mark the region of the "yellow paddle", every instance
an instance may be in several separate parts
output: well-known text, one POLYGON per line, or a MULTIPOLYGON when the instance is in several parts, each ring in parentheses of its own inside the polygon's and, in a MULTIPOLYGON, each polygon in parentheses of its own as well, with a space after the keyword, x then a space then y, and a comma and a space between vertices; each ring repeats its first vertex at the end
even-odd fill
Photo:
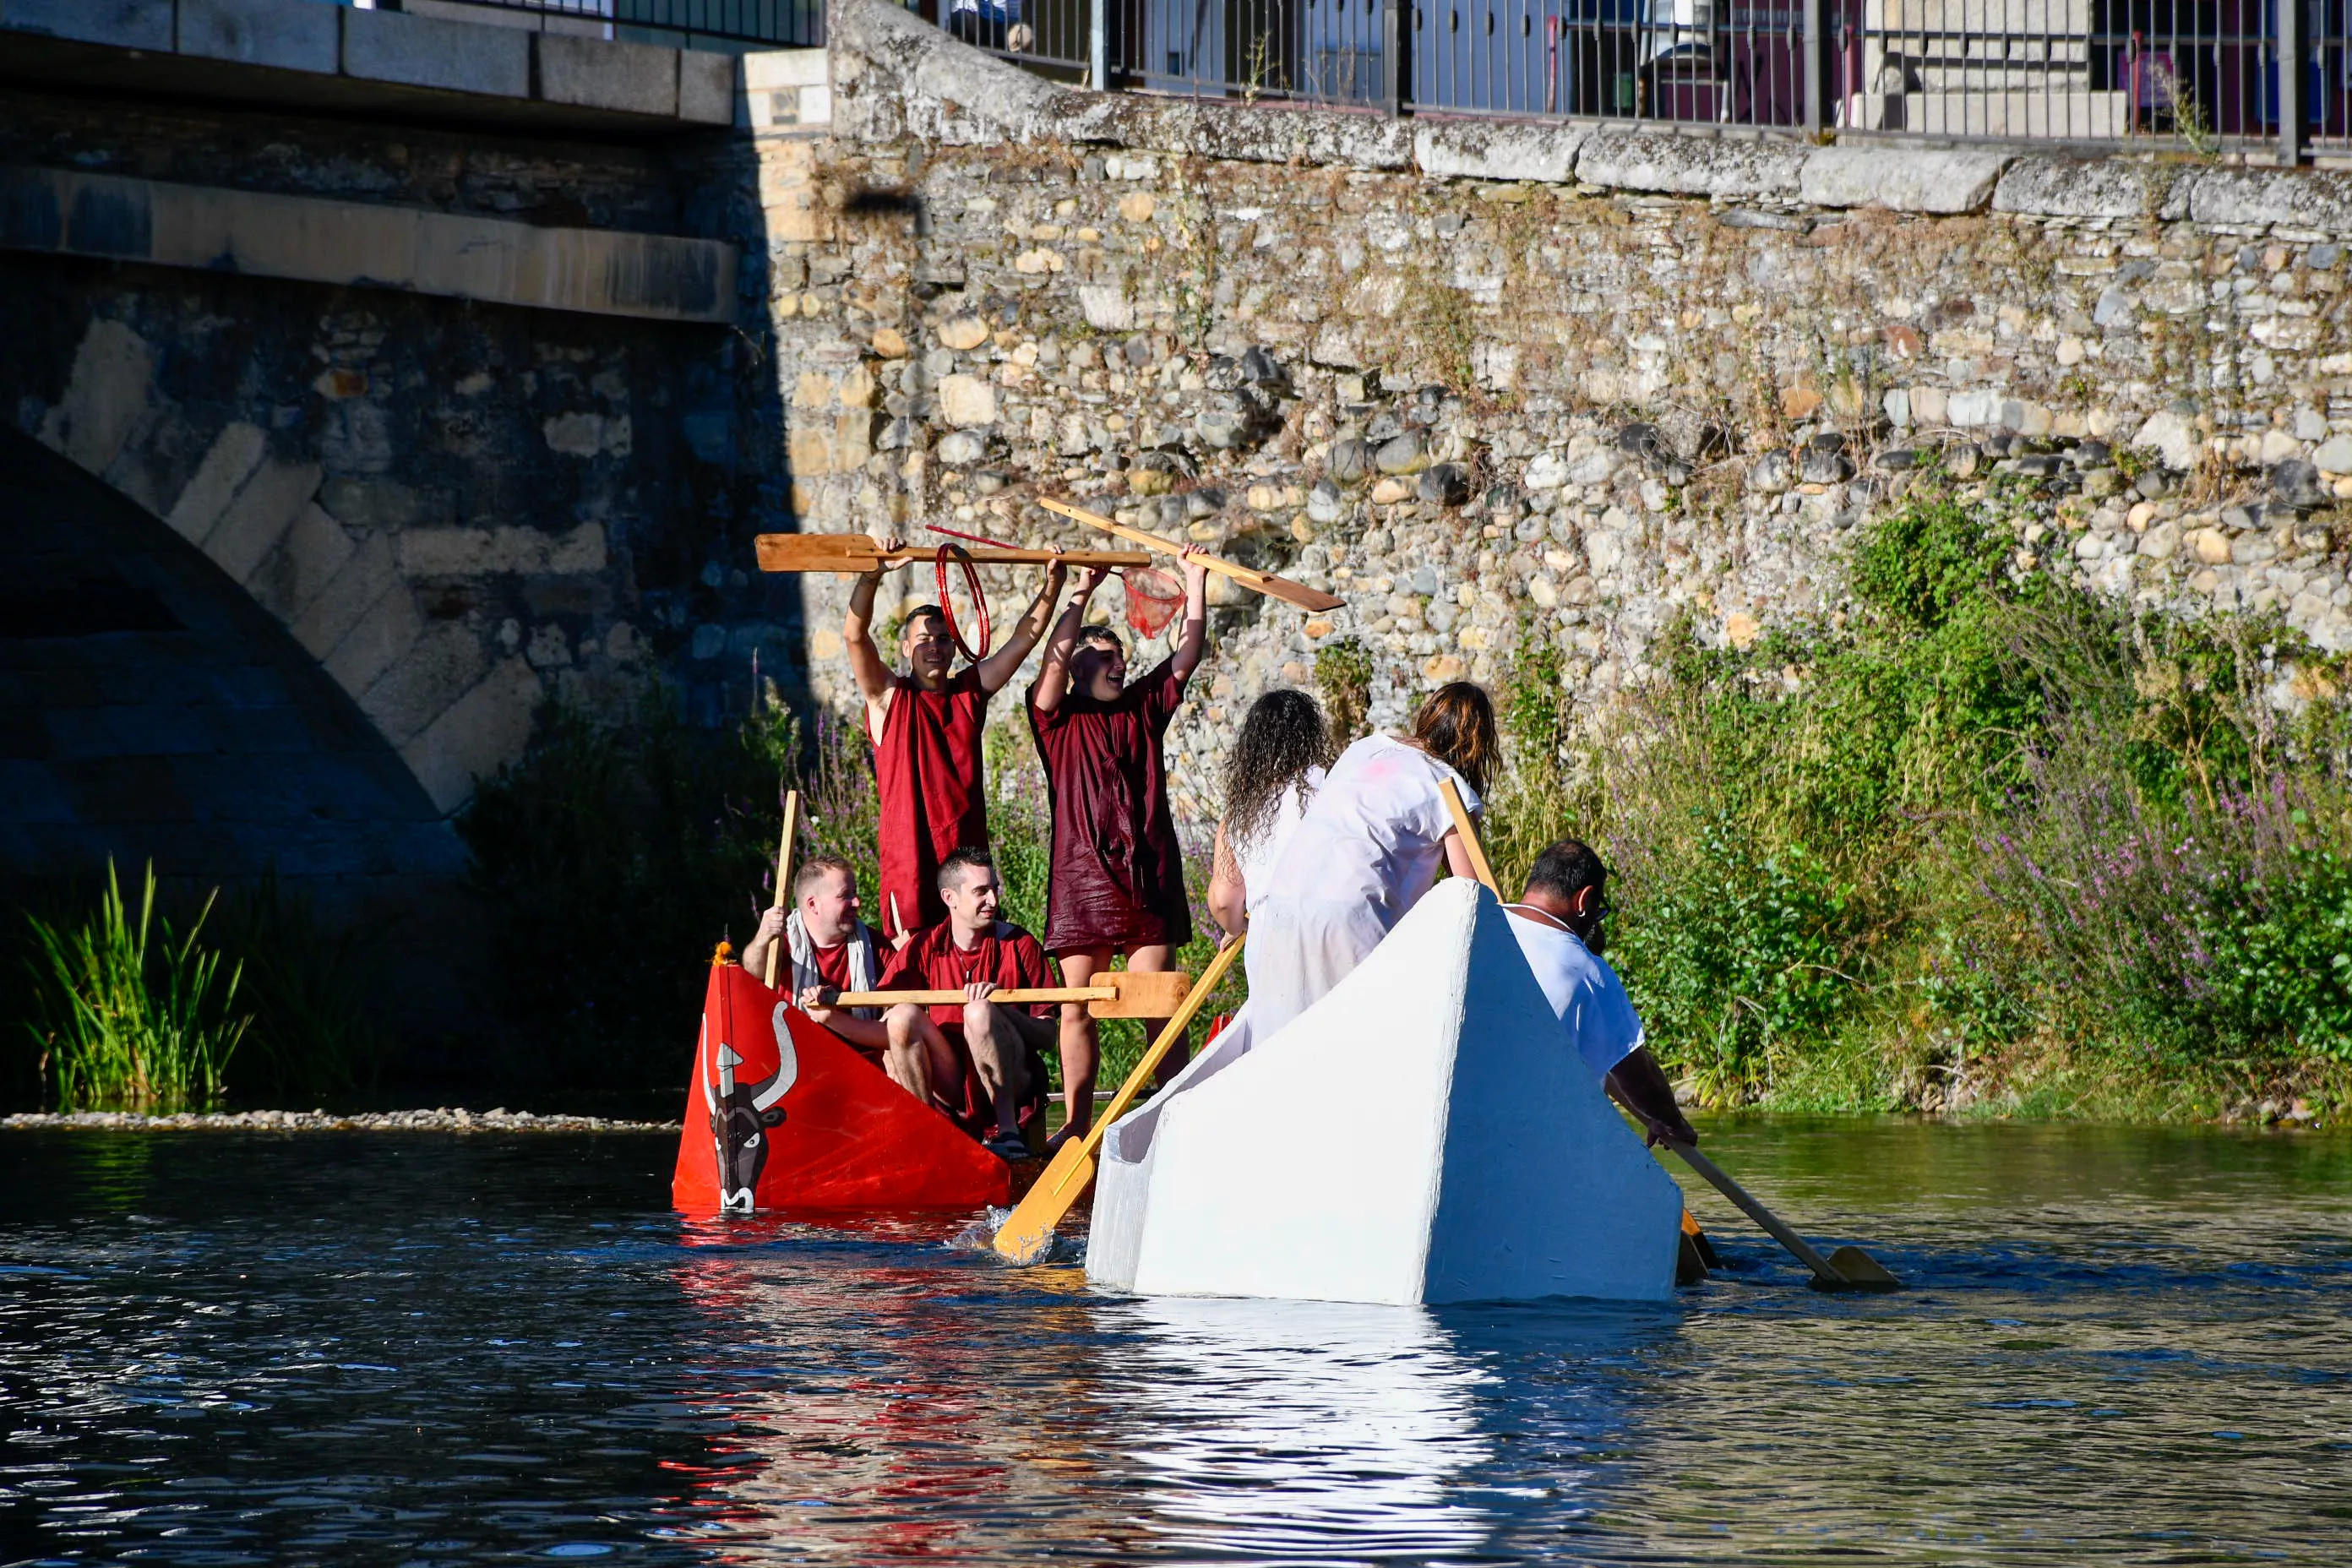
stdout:
POLYGON ((1017 1263, 1033 1263, 1042 1258, 1052 1245, 1055 1227, 1087 1188, 1096 1171, 1095 1153, 1108 1128, 1127 1111, 1174 1043, 1183 1038, 1187 1028, 1242 951, 1244 937, 1236 935, 1225 943, 1185 996, 1182 1004, 1082 1138, 1067 1139, 1048 1166, 993 1236, 992 1247, 1001 1255, 1017 1263))
MULTIPOLYGON (((776 904, 790 910, 795 900, 790 892, 789 881, 799 805, 798 790, 792 790, 787 793, 776 870, 776 904)), ((780 952, 786 944, 782 934, 768 947, 763 982, 772 989, 775 988, 780 972, 780 952)))

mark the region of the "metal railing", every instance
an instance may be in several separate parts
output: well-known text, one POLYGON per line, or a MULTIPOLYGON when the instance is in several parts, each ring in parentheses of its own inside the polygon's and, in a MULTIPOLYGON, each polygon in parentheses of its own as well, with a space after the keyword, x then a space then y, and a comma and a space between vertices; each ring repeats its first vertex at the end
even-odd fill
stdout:
POLYGON ((964 41, 1058 79, 1198 98, 1319 103, 1391 112, 1660 122, 1968 142, 2125 144, 2197 153, 2273 150, 2283 159, 2352 149, 2352 0, 904 0, 964 41))
POLYGON ((795 47, 821 46, 824 40, 824 0, 344 0, 369 8, 522 25, 543 30, 698 48, 795 47))

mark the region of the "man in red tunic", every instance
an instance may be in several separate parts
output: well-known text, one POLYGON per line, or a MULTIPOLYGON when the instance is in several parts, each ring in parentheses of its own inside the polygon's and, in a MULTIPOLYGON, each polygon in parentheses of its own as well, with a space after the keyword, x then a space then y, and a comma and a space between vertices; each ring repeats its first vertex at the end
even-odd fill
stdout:
POLYGON ((1043 946, 1025 930, 996 917, 1002 891, 988 851, 966 846, 950 853, 937 878, 948 918, 921 931, 891 956, 881 985, 884 990, 955 990, 964 993, 961 1004, 935 1005, 902 1004, 885 1013, 886 1057, 894 1080, 912 1085, 1008 1161, 1028 1155, 1024 1125, 1043 1116, 1047 1081, 1041 1048, 1054 1037, 1053 1003, 1013 1006, 988 1000, 996 989, 1054 985, 1043 946))
MULTIPOLYGON (((1027 703, 1030 724, 1046 773, 1053 824, 1045 942, 1071 986, 1084 986, 1123 953, 1132 972, 1167 971, 1192 932, 1182 860, 1168 795, 1162 738, 1205 647, 1205 571, 1185 550, 1186 614, 1171 657, 1129 686, 1125 648, 1109 626, 1084 624, 1087 602, 1107 574, 1092 567, 1082 573, 1077 594, 1055 626, 1027 703)), ((1090 1124, 1099 1052, 1096 1023, 1082 1003, 1063 1005, 1058 1038, 1067 1110, 1064 1137, 1083 1134, 1090 1124)), ((1181 1049, 1163 1062, 1163 1079, 1184 1063, 1181 1049)), ((1146 1022, 1147 1033, 1156 1037, 1160 1023, 1146 1022)))
MULTIPOLYGON (((1045 584, 1003 643, 982 660, 950 674, 956 646, 939 605, 920 605, 905 618, 899 647, 908 673, 893 675, 869 633, 881 568, 860 575, 854 586, 843 634, 852 670, 865 700, 866 729, 875 752, 879 804, 877 910, 886 936, 901 946, 914 930, 938 923, 947 912, 936 888, 940 866, 958 847, 988 845, 982 740, 988 699, 1010 679, 1039 639, 1066 582, 1066 567, 1057 560, 1046 568, 1045 584)), ((899 540, 883 541, 885 552, 902 548, 899 540)))
POLYGON ((780 942, 785 944, 778 976, 781 989, 816 1022, 874 1061, 884 1061, 887 1040, 878 1007, 838 1008, 828 1004, 840 992, 869 992, 877 988, 881 969, 876 933, 862 920, 854 868, 840 856, 820 852, 806 859, 793 876, 793 893, 798 908, 789 910, 781 905, 769 909, 740 959, 747 973, 765 977, 771 946, 780 942))

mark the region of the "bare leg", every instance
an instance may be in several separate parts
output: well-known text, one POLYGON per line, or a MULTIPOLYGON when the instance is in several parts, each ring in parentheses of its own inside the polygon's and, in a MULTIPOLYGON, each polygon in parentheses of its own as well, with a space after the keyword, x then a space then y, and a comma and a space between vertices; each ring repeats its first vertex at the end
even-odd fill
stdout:
POLYGON ((923 1104, 932 1104, 931 1053, 923 1036, 938 1032, 930 1026, 926 1010, 915 1005, 903 1005, 890 1008, 885 1015, 886 1041, 883 1062, 885 1071, 891 1079, 923 1104))
MULTIPOLYGON (((1068 1003, 1062 1005, 1057 1036, 1066 1110, 1065 1127, 1071 1136, 1083 1135, 1091 1125, 1099 1062, 1098 1030, 1085 1003, 1068 1003)), ((1110 952, 1070 952, 1058 955, 1064 984, 1074 988, 1090 985, 1097 973, 1109 969, 1110 952)))
POLYGON ((998 1005, 984 1000, 967 1002, 964 1011, 964 1041, 994 1113, 1000 1133, 1019 1136, 1018 1107, 1025 1081, 1023 1067, 1022 1034, 1012 1012, 998 1005))
MULTIPOLYGON (((1129 954, 1128 966, 1130 971, 1140 973, 1162 973, 1174 968, 1174 951, 1169 943, 1157 943, 1136 948, 1129 954)), ((1163 1087, 1186 1067, 1189 1060, 1189 1039, 1179 1039, 1162 1059, 1155 1074, 1155 1084, 1163 1087)), ((1166 1028, 1167 1019, 1144 1020, 1147 1047, 1166 1028)))

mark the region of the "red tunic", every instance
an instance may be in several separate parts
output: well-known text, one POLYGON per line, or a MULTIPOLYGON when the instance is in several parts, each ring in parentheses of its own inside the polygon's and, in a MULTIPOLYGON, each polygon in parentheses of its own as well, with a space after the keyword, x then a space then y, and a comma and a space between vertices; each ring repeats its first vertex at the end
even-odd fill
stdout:
POLYGON ((838 992, 854 990, 849 959, 849 944, 845 942, 831 948, 812 945, 810 951, 812 961, 824 985, 838 992))
POLYGON ((1170 658, 1105 703, 1071 689, 1053 712, 1040 711, 1030 689, 1028 718, 1046 773, 1053 824, 1045 946, 1055 954, 1107 946, 1124 949, 1161 942, 1181 946, 1192 932, 1181 855, 1168 796, 1162 738, 1185 689, 1170 658))
MULTIPOLYGON (((1048 987, 1055 984, 1044 950, 1034 936, 1017 925, 1001 920, 967 952, 955 946, 951 924, 944 921, 919 931, 906 946, 887 956, 879 990, 960 989, 975 980, 990 980, 1003 987, 1048 987)), ((956 1050, 964 1072, 960 1120, 976 1135, 984 1136, 995 1128, 995 1117, 973 1068, 962 1026, 962 1004, 930 1005, 929 1015, 956 1050)), ((1024 1044, 1024 1088, 1018 1116, 1023 1124, 1045 1110, 1048 1086, 1045 1062, 1034 1045, 1024 1044)), ((1059 1015, 1057 1003, 1026 1004, 1030 1015, 1045 1019, 1059 1015)))
POLYGON ((908 677, 895 677, 881 734, 873 739, 879 804, 877 888, 881 930, 894 941, 902 931, 942 923, 947 914, 935 885, 940 864, 958 847, 988 846, 982 739, 988 697, 974 666, 952 677, 940 691, 928 691, 908 677))

